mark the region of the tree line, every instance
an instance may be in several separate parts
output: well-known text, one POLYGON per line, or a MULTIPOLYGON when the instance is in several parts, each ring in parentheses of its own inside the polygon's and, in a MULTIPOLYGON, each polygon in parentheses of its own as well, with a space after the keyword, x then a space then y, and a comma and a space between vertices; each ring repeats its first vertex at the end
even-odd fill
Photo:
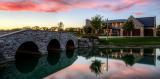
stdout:
POLYGON ((40 30, 53 31, 63 31, 64 30, 64 26, 63 22, 59 22, 57 26, 56 28, 56 26, 52 27, 47 27, 33 26, 34 27, 27 26, 20 28, 16 28, 5 30, 1 29, 0 31, 12 31, 25 30, 40 30))

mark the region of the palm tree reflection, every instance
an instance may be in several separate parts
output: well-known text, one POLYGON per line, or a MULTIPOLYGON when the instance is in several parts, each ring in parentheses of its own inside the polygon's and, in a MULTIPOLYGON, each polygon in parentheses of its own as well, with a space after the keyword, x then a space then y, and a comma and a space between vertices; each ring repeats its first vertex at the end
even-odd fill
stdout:
POLYGON ((100 74, 101 74, 101 66, 102 62, 99 60, 95 59, 96 60, 92 61, 92 64, 90 66, 91 72, 93 72, 97 75, 96 76, 100 74))
POLYGON ((135 62, 135 57, 133 55, 129 54, 128 54, 124 56, 123 55, 122 60, 127 64, 125 65, 129 65, 132 66, 135 62))

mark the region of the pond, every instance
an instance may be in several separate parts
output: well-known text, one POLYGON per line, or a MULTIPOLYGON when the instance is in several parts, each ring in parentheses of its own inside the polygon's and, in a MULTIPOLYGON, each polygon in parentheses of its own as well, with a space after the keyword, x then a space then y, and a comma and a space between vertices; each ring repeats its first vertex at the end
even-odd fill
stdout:
POLYGON ((86 48, 87 49, 80 49, 65 51, 50 51, 49 55, 40 56, 34 55, 26 55, 20 54, 22 55, 16 55, 16 60, 11 62, 6 63, 2 65, 0 65, 0 79, 160 79, 160 49, 158 48, 111 48, 113 49, 105 48, 101 49, 95 48, 90 49, 86 48))

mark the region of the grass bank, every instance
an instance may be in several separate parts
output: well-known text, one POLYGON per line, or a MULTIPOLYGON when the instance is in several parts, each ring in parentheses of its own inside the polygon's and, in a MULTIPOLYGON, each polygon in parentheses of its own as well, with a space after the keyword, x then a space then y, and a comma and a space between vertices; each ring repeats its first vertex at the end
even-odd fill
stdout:
POLYGON ((123 45, 121 46, 126 45, 160 45, 160 37, 121 37, 117 38, 114 38, 100 39, 100 44, 103 45, 123 45))

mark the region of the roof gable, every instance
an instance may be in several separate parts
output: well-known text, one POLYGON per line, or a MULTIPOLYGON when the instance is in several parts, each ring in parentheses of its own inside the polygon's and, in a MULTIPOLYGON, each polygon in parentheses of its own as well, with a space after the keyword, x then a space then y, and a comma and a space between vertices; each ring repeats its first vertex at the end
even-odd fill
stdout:
POLYGON ((128 21, 132 21, 134 24, 134 28, 139 28, 144 27, 144 24, 142 23, 138 20, 132 16, 131 15, 128 19, 128 21))

